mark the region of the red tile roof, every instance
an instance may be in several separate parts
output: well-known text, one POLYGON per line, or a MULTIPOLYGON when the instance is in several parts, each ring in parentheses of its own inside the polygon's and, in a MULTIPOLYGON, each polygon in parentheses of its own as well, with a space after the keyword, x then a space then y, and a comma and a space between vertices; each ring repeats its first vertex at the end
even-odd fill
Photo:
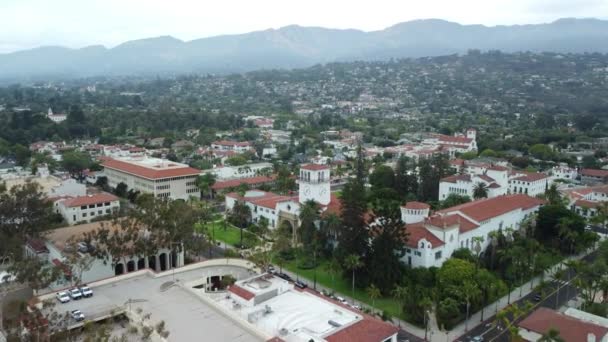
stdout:
POLYGON ((438 133, 437 137, 441 143, 442 142, 453 143, 467 145, 469 144, 474 140, 469 138, 463 137, 458 137, 439 134, 438 133))
POLYGON ((108 158, 103 161, 102 166, 105 168, 116 170, 143 178, 152 179, 159 179, 186 176, 194 176, 200 174, 200 170, 186 166, 175 168, 162 168, 146 167, 128 162, 108 158))
POLYGON ((103 192, 104 193, 100 193, 91 195, 83 196, 76 197, 64 200, 63 203, 66 207, 76 207, 108 202, 117 201, 119 200, 119 198, 111 194, 103 192))
POLYGON ((480 175, 478 175, 479 178, 489 183, 496 181, 493 178, 488 176, 484 174, 480 175))
POLYGON ((420 240, 424 239, 431 243, 434 249, 435 248, 442 246, 445 244, 443 241, 438 238, 427 229, 423 225, 423 223, 416 223, 414 224, 410 224, 405 227, 408 234, 406 245, 412 248, 418 248, 420 240))
POLYGON ((457 183, 457 181, 470 182, 471 180, 471 176, 467 174, 462 174, 464 175, 454 175, 445 177, 440 180, 442 182, 457 183))
POLYGON ((229 291, 238 296, 248 301, 256 296, 251 292, 235 284, 229 287, 229 291))
POLYGON ((54 258, 56 259, 52 259, 52 262, 54 265, 62 270, 65 276, 71 276, 71 270, 68 266, 58 259, 54 258))
POLYGON ((330 203, 326 206, 325 207, 325 211, 321 214, 325 215, 330 214, 334 214, 338 216, 340 216, 342 211, 341 199, 336 196, 333 192, 330 196, 330 203))
POLYGON ((345 327, 337 332, 325 337, 326 342, 342 342, 346 341, 351 342, 373 342, 384 341, 398 332, 399 328, 390 324, 368 316, 364 316, 362 320, 358 321, 351 325, 345 327))
POLYGON ((526 173, 525 175, 514 178, 514 180, 516 180, 528 182, 532 182, 548 178, 551 177, 548 175, 543 173, 529 172, 531 173, 526 173))
POLYGON ((563 314, 558 313, 548 308, 540 307, 520 323, 519 327, 535 332, 539 334, 544 334, 552 328, 558 330, 562 339, 567 342, 576 342, 587 341, 588 334, 594 334, 596 341, 601 341, 608 333, 608 327, 604 327, 577 319, 563 314))
POLYGON ((242 184, 253 185, 258 185, 268 183, 270 183, 274 181, 276 177, 274 176, 269 177, 267 176, 258 176, 256 177, 238 179, 223 181, 219 181, 213 184, 211 188, 214 190, 221 190, 236 187, 242 184))
POLYGON ((48 253, 49 251, 46 246, 46 245, 43 240, 35 238, 33 239, 29 239, 27 240, 27 244, 34 252, 39 253, 48 253))
POLYGON ((234 141, 223 140, 219 141, 216 141, 212 143, 212 145, 229 146, 233 146, 244 147, 251 146, 251 143, 249 142, 240 142, 234 141))
POLYGON ((329 169, 329 166, 327 165, 315 164, 304 164, 306 165, 301 165, 300 168, 301 169, 312 171, 316 171, 329 169))
POLYGON ((596 208, 602 204, 600 202, 596 202, 580 199, 576 201, 575 201, 574 205, 579 207, 588 208, 596 208))
POLYGON ((474 229, 479 227, 476 223, 472 222, 461 215, 457 214, 452 214, 443 216, 439 215, 435 215, 425 220, 425 223, 441 228, 454 226, 458 224, 460 233, 463 233, 474 229))
POLYGON ((597 177, 603 178, 608 177, 608 170, 590 169, 582 169, 580 173, 580 174, 584 176, 597 177))
POLYGON ((447 213, 460 212, 478 222, 484 221, 504 214, 513 211, 521 209, 526 210, 544 204, 543 200, 522 194, 514 194, 510 195, 498 196, 497 197, 470 202, 442 210, 437 213, 449 214, 447 213))
POLYGON ((498 165, 493 165, 489 167, 488 166, 488 170, 501 171, 506 171, 510 170, 506 167, 498 165))
POLYGON ((269 192, 265 192, 260 190, 252 190, 260 193, 262 195, 256 196, 241 196, 236 193, 232 193, 226 194, 226 197, 230 197, 239 200, 251 203, 257 206, 265 207, 266 208, 275 209, 278 203, 288 201, 295 200, 293 197, 280 195, 269 192))
POLYGON ((404 207, 404 208, 408 209, 419 210, 430 209, 430 205, 426 203, 414 201, 410 201, 412 202, 407 202, 404 207))

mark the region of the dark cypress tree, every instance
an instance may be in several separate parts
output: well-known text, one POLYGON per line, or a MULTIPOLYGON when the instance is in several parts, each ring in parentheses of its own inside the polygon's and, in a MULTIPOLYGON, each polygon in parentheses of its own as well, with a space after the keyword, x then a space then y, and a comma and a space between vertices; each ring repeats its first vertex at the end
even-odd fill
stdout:
MULTIPOLYGON (((337 253, 338 258, 342 263, 348 255, 354 254, 364 259, 368 256, 370 247, 369 242, 369 234, 365 219, 367 208, 365 188, 365 177, 367 172, 361 147, 359 146, 354 168, 356 177, 350 180, 344 187, 341 198, 342 204, 342 210, 341 214, 342 224, 342 230, 339 235, 339 243, 337 253)), ((358 277, 360 277, 359 273, 363 273, 363 271, 358 271, 358 277)))

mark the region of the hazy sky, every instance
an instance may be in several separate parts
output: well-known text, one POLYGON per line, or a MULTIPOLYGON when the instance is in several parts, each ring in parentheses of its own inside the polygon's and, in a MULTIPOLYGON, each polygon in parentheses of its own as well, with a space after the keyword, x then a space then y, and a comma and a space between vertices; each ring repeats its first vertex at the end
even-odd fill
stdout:
POLYGON ((587 17, 608 18, 608 0, 341 0, 116 0, 0 0, 0 53, 46 45, 62 45, 72 47, 101 44, 111 47, 128 40, 165 35, 170 35, 185 40, 223 34, 240 33, 295 24, 306 26, 320 26, 334 28, 355 28, 367 31, 381 29, 399 22, 415 19, 438 18, 468 24, 502 25, 550 22, 560 17, 587 17))

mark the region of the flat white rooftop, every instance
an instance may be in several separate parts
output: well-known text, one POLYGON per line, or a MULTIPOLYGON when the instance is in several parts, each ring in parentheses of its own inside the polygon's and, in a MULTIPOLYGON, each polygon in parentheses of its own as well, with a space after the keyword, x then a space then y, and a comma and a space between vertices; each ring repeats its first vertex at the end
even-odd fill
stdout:
POLYGON ((188 167, 188 165, 176 162, 171 161, 166 159, 157 158, 144 156, 145 157, 126 157, 116 158, 116 160, 147 168, 157 170, 164 170, 181 168, 188 167))
POLYGON ((238 305, 240 299, 236 294, 232 293, 229 298, 223 296, 217 299, 220 304, 236 315, 254 325, 260 330, 269 335, 278 337, 289 342, 325 341, 325 337, 333 334, 343 328, 362 320, 363 316, 312 293, 296 289, 293 285, 277 277, 263 279, 259 278, 237 282, 238 286, 256 295, 263 295, 276 289, 279 294, 254 306, 238 305))

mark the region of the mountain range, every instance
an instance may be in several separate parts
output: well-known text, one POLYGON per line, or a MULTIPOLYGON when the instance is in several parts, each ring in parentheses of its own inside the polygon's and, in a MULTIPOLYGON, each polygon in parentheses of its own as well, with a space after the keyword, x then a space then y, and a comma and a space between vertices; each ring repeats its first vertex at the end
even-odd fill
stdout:
POLYGON ((608 21, 596 19, 578 19, 566 18, 545 24, 502 26, 465 25, 436 19, 407 21, 378 31, 365 32, 353 29, 331 29, 316 27, 291 26, 235 35, 228 35, 185 41, 168 36, 129 41, 110 49, 100 45, 76 49, 54 46, 43 47, 6 54, 0 54, 0 80, 26 81, 95 76, 134 75, 161 75, 185 73, 224 73, 241 72, 259 69, 304 67, 320 63, 360 60, 381 60, 390 58, 421 57, 465 53, 470 49, 488 50, 575 53, 591 52, 608 53, 608 21))

